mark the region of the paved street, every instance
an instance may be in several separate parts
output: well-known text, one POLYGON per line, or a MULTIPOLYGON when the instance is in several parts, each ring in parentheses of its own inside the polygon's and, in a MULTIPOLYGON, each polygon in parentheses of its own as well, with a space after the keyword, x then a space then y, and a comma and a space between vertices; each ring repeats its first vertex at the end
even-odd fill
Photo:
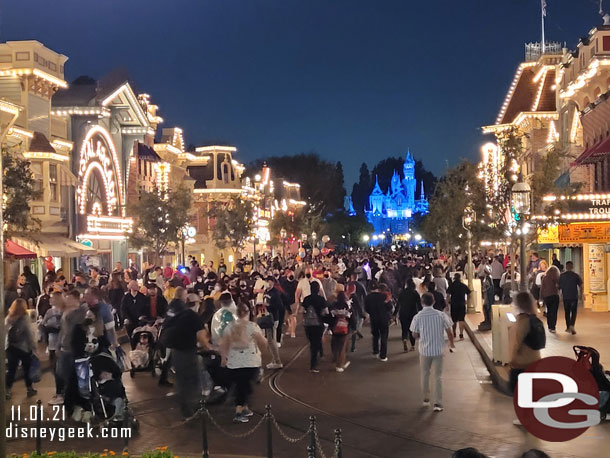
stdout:
MULTIPOLYGON (((328 457, 331 453, 334 428, 343 429, 344 457, 415 457, 446 458, 456 449, 471 445, 496 458, 511 458, 532 447, 544 449, 554 458, 607 456, 604 446, 610 438, 610 431, 606 425, 595 427, 576 440, 557 444, 543 443, 511 424, 514 417, 510 398, 498 392, 489 382, 489 375, 470 340, 458 341, 456 353, 446 355, 443 381, 445 411, 439 414, 421 407, 417 353, 403 353, 397 328, 393 326, 388 363, 383 363, 370 357, 368 333, 360 343, 357 352, 351 355, 352 365, 344 374, 335 373, 330 362, 325 361, 319 374, 308 373, 308 350, 303 339, 287 340, 282 350, 286 368, 280 372, 268 375, 256 389, 253 406, 257 416, 247 425, 231 424, 232 410, 229 403, 209 409, 222 427, 233 433, 246 432, 257 423, 267 403, 272 404, 275 417, 288 435, 298 437, 307 429, 308 417, 313 414, 318 418, 321 443, 328 457)), ((135 379, 124 377, 131 404, 141 422, 140 434, 130 442, 130 451, 137 452, 160 446, 167 446, 179 455, 199 455, 201 451, 200 423, 181 425, 178 412, 167 389, 161 389, 148 373, 138 373, 135 379)), ((221 434, 215 427, 209 425, 211 455, 230 454, 261 456, 265 454, 264 426, 246 439, 230 439, 221 434)), ((43 443, 43 449, 105 449, 122 450, 122 442, 96 440, 95 445, 90 442, 43 443)), ((305 456, 306 443, 291 445, 274 432, 274 448, 277 456, 305 456)), ((9 442, 9 451, 19 453, 31 451, 35 442, 22 440, 9 442)), ((39 387, 40 398, 46 401, 52 394, 52 379, 48 373, 39 387)), ((20 384, 15 391, 15 402, 24 400, 24 388, 20 384)))

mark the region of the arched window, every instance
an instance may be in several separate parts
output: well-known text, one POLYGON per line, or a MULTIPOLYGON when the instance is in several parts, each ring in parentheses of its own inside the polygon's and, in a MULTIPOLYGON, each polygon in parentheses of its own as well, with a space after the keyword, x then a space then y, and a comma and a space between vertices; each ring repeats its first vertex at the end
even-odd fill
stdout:
POLYGON ((223 182, 228 185, 230 176, 229 175, 229 167, 227 163, 223 164, 223 182))

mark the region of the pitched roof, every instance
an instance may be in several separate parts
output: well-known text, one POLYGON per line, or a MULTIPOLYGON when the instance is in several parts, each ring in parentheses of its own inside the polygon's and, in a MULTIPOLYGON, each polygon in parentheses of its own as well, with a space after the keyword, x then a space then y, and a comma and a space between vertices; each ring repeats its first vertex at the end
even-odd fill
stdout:
POLYGON ((549 112, 556 111, 556 101, 555 70, 554 66, 548 65, 538 66, 532 63, 522 63, 518 68, 499 114, 496 120, 496 124, 507 124, 513 122, 518 115, 523 112, 549 112))
POLYGON ((45 135, 41 132, 35 131, 34 133, 28 149, 29 152, 56 153, 56 151, 51 145, 45 135))
POLYGON ((155 152, 153 148, 146 145, 146 144, 138 142, 137 146, 138 148, 138 158, 144 160, 154 162, 163 162, 159 155, 155 152))

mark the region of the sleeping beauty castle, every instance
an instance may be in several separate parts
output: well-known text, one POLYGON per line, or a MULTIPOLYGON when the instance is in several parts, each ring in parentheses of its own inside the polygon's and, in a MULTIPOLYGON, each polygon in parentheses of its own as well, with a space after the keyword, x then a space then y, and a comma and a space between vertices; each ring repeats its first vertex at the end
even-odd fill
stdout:
MULTIPOLYGON (((417 184, 415 177, 415 161, 409 151, 404 161, 403 172, 404 178, 395 170, 392 176, 390 186, 385 194, 381 189, 377 177, 375 177, 375 185, 369 197, 368 209, 365 208, 365 215, 374 228, 376 233, 382 233, 388 231, 394 234, 405 234, 409 229, 409 222, 415 214, 428 214, 428 204, 425 194, 423 180, 420 184, 420 190, 419 199, 415 200, 415 195, 417 184)), ((354 211, 352 205, 349 211, 354 211)))

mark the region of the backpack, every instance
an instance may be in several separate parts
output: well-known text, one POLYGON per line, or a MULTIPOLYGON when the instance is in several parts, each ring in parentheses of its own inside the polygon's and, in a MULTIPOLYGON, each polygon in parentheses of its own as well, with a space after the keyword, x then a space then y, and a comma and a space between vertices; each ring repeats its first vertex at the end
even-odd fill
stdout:
POLYGON ((304 326, 321 326, 322 322, 314 307, 312 306, 308 306, 305 311, 304 320, 304 326))
POLYGON ((348 334, 349 324, 347 317, 343 316, 339 316, 332 331, 334 335, 346 335, 348 334))
POLYGON ((530 325, 530 329, 528 333, 524 338, 523 343, 529 347, 534 350, 540 350, 545 348, 546 342, 546 336, 544 326, 542 322, 539 318, 534 315, 529 316, 530 325))

